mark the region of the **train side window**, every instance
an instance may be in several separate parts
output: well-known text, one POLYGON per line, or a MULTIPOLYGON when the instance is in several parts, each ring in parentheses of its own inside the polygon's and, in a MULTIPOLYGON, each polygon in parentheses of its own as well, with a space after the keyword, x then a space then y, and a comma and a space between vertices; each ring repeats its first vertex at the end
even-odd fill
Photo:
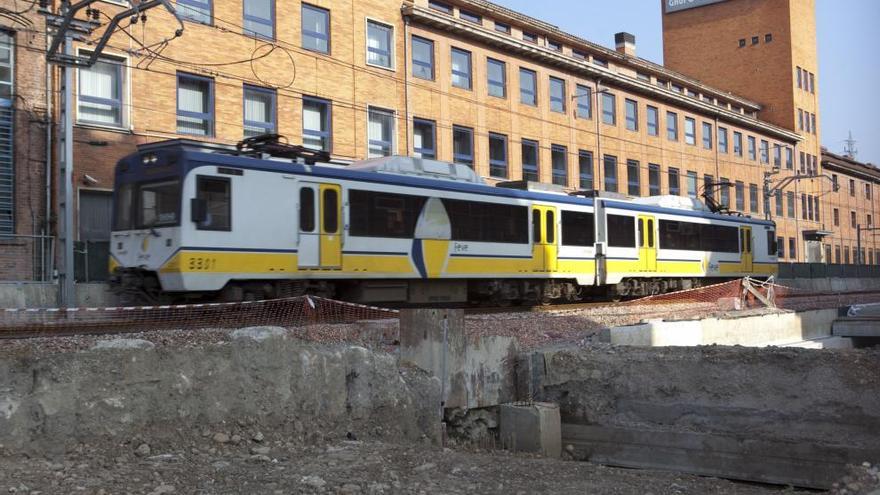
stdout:
POLYGON ((541 243, 541 211, 536 209, 532 211, 533 237, 533 242, 537 244, 541 243))
POLYGON ((196 207, 193 209, 193 215, 196 216, 198 230, 231 231, 231 183, 229 178, 224 178, 204 176, 197 176, 196 207))
POLYGON ((609 247, 626 247, 631 248, 636 247, 636 239, 635 218, 630 216, 612 215, 607 215, 607 221, 608 243, 609 247))
MULTIPOLYGON (((446 199, 441 200, 450 218, 452 234, 452 240, 459 241, 486 242, 516 244, 529 244, 529 219, 528 208, 524 206, 446 199)), ((540 243, 540 227, 538 222, 534 228, 536 232, 535 242, 540 243)), ((540 219, 540 211, 537 218, 540 219)))
POLYGON ((569 246, 593 246, 595 242, 594 225, 594 213, 570 211, 561 211, 562 230, 561 237, 562 245, 569 246))
POLYGON ((338 192, 334 189, 325 189, 323 192, 323 203, 322 207, 323 219, 323 229, 325 234, 334 234, 338 232, 338 192))
POLYGON ((641 218, 637 222, 638 238, 637 236, 638 246, 641 247, 645 247, 645 241, 644 222, 641 218))
POLYGON ((300 215, 299 219, 300 227, 300 231, 305 232, 314 232, 315 228, 315 200, 314 189, 307 187, 300 188, 300 215))
POLYGON ((654 227, 654 219, 647 219, 647 229, 648 247, 655 248, 655 241, 654 236, 655 238, 654 227))
MULTIPOLYGON (((770 256, 777 256, 778 252, 777 240, 775 232, 771 230, 766 232, 767 236, 767 243, 768 249, 767 254, 770 256)), ((830 259, 830 255, 828 258, 830 259)))
POLYGON ((350 225, 349 232, 351 236, 390 238, 414 238, 416 223, 427 198, 418 196, 358 190, 349 190, 350 225))
POLYGON ((555 217, 555 212, 550 210, 546 211, 546 242, 549 244, 556 244, 555 235, 556 226, 555 217))

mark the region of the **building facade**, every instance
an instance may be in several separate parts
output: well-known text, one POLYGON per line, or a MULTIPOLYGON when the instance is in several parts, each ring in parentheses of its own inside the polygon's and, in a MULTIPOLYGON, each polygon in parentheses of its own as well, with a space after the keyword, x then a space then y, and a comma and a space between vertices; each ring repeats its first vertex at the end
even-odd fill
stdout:
MULTIPOLYGON (((137 144, 171 138, 191 138, 230 144, 257 133, 278 132, 292 142, 326 150, 340 163, 376 156, 404 154, 469 164, 490 182, 525 179, 557 184, 570 190, 596 189, 636 196, 671 194, 697 197, 706 191, 721 205, 752 216, 769 216, 778 222, 783 260, 807 260, 806 240, 824 237, 831 214, 826 200, 831 182, 816 178, 793 181, 779 188, 783 178, 821 173, 818 126, 816 97, 815 22, 807 18, 793 21, 790 13, 804 5, 811 14, 812 2, 777 0, 736 0, 663 15, 668 63, 665 67, 637 57, 634 37, 619 33, 613 50, 569 34, 544 22, 482 0, 176 0, 182 24, 167 12, 154 8, 136 23, 126 22, 111 39, 95 67, 78 70, 75 78, 74 175, 77 200, 79 240, 96 251, 109 240, 113 168, 117 159, 134 151, 137 144), (703 20, 687 17, 731 4, 785 4, 790 14, 773 13, 789 31, 757 25, 751 31, 764 30, 757 46, 794 46, 796 23, 807 22, 814 51, 792 63, 801 69, 800 89, 786 68, 791 92, 732 86, 706 74, 710 65, 723 65, 723 56, 688 67, 678 45, 692 42, 703 20), (802 131, 783 100, 793 109, 809 113, 810 131, 802 131)), ((98 6, 104 22, 126 6, 106 1, 98 6)), ((77 53, 88 54, 92 44, 78 44, 77 53)), ((767 80, 784 87, 775 71, 767 80)))
POLYGON ((880 211, 876 197, 876 193, 880 187, 880 169, 871 164, 861 162, 823 149, 822 156, 822 165, 826 173, 838 187, 836 191, 829 193, 824 200, 830 213, 829 229, 832 233, 825 239, 823 248, 828 262, 840 264, 858 263, 867 264, 880 264, 880 247, 876 219, 880 211))

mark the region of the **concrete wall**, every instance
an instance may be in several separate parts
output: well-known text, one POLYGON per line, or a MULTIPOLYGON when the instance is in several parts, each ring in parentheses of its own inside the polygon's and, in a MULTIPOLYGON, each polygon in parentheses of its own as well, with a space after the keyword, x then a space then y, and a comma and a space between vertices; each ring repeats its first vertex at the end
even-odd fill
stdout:
POLYGON ((654 467, 810 486, 831 486, 830 469, 880 459, 880 357, 880 350, 849 350, 757 349, 722 347, 666 348, 597 347, 592 348, 544 351, 521 356, 518 383, 522 397, 531 392, 536 399, 560 404, 564 442, 574 444, 581 458, 636 467, 654 467), (639 449, 626 450, 643 441, 639 449))
POLYGON ((372 436, 377 427, 393 438, 414 440, 426 435, 435 439, 439 421, 439 382, 416 370, 399 371, 395 356, 350 346, 318 346, 287 338, 283 329, 267 332, 246 332, 244 336, 233 334, 231 341, 192 347, 156 347, 145 341, 115 341, 119 344, 84 351, 39 355, 0 356, 0 443, 10 452, 61 453, 80 442, 93 444, 109 438, 130 439, 134 434, 155 439, 172 438, 181 430, 204 429, 247 421, 291 436, 308 434, 372 436))
POLYGON ((781 346, 810 340, 826 338, 831 335, 832 324, 838 316, 838 309, 829 309, 803 312, 775 313, 747 316, 731 317, 684 321, 670 321, 656 320, 629 326, 612 328, 608 332, 608 342, 618 345, 643 346, 697 346, 702 345, 781 346))
MULTIPOLYGON (((58 285, 53 283, 27 282, 1 282, 0 287, 0 308, 52 308, 58 306, 58 285)), ((109 285, 102 283, 77 283, 76 287, 77 307, 105 307, 117 305, 118 301, 116 295, 109 291, 109 285)))

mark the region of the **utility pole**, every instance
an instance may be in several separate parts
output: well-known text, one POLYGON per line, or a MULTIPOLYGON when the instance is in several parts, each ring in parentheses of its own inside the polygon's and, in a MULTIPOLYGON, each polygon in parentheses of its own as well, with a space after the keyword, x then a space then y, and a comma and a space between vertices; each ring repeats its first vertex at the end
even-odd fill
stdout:
POLYGON ((59 149, 58 211, 57 230, 59 245, 59 302, 61 307, 70 307, 76 305, 75 283, 74 226, 73 133, 73 69, 78 68, 88 68, 95 64, 116 28, 122 20, 139 16, 142 12, 157 6, 164 6, 177 20, 180 27, 175 33, 175 38, 183 33, 183 23, 168 0, 153 0, 135 3, 131 8, 118 13, 108 23, 100 40, 93 46, 89 55, 75 55, 73 46, 74 40, 88 41, 91 34, 99 25, 99 11, 90 7, 101 0, 81 0, 74 4, 67 0, 62 0, 58 15, 43 7, 38 11, 45 16, 53 39, 46 53, 47 61, 59 67, 61 86, 59 149), (85 8, 85 19, 77 19, 76 14, 85 8))

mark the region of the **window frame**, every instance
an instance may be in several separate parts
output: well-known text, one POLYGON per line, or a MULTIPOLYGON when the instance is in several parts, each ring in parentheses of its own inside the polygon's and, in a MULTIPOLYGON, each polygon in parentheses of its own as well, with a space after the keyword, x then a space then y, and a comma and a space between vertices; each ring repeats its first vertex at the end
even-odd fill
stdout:
POLYGON ((463 9, 459 9, 459 18, 465 21, 478 25, 482 25, 483 20, 483 16, 479 14, 463 9))
POLYGON ((396 114, 394 110, 373 106, 367 108, 368 115, 367 126, 367 157, 370 158, 376 157, 391 156, 396 153, 397 140, 396 131, 397 127, 396 114), (370 138, 370 129, 371 117, 374 115, 381 115, 390 118, 392 123, 390 133, 391 141, 375 140, 370 138), (387 144, 389 152, 387 155, 373 155, 371 147, 375 146, 379 146, 383 147, 387 144))
POLYGON ((475 165, 474 148, 474 129, 469 127, 457 125, 453 125, 453 163, 462 164, 468 166, 473 170, 475 165), (468 143, 470 151, 470 156, 455 152, 455 142, 456 132, 468 135, 468 143))
MULTIPOLYGON (((88 68, 77 68, 76 81, 76 123, 92 126, 108 127, 114 129, 127 129, 129 118, 128 106, 127 102, 129 98, 128 81, 129 70, 127 57, 102 54, 97 61, 118 66, 117 70, 118 78, 116 86, 119 96, 118 104, 115 100, 101 97, 95 97, 82 94, 81 71, 88 68), (119 123, 99 122, 81 118, 80 102, 108 105, 119 108, 119 123)), ((14 63, 10 63, 10 77, 12 82, 10 86, 14 88, 15 74, 13 69, 14 63)), ((15 52, 14 44, 9 48, 10 52, 15 52)), ((82 51, 86 53, 92 52, 82 51)))
POLYGON ((493 178, 505 179, 509 179, 509 161, 508 136, 503 134, 492 132, 488 132, 488 148, 489 176, 493 178), (492 140, 494 139, 500 140, 503 145, 504 156, 502 160, 494 159, 492 157, 492 140), (493 173, 497 169, 503 167, 505 174, 501 175, 493 173), (494 171, 492 167, 498 167, 494 171))
POLYGON ((641 197, 641 185, 640 162, 636 160, 628 159, 626 164, 627 166, 627 192, 628 196, 641 197))
POLYGON ((526 105, 534 107, 538 107, 538 82, 537 71, 529 69, 520 66, 519 75, 520 99, 520 103, 526 105), (532 85, 531 89, 525 89, 523 85, 523 74, 527 74, 531 77, 532 85), (532 102, 524 101, 523 94, 532 94, 532 102))
POLYGON ((554 76, 549 76, 548 90, 549 104, 550 111, 556 113, 566 113, 567 104, 566 106, 567 89, 565 80, 554 76), (554 96, 554 87, 555 87, 561 90, 561 97, 554 96))
POLYGON ((702 133, 703 149, 708 150, 712 150, 714 141, 713 128, 713 124, 706 122, 702 122, 702 133))
POLYGON ((757 144, 755 136, 747 136, 748 154, 748 159, 751 161, 757 161, 757 144))
POLYGON ((616 95, 608 92, 602 92, 601 95, 602 96, 601 101, 602 123, 611 126, 616 126, 617 119, 616 118, 616 95), (610 113, 607 109, 609 101, 610 103, 611 109, 610 113), (610 123, 607 118, 610 114, 610 123))
POLYGON ((180 123, 177 119, 176 128, 176 133, 181 135, 194 136, 215 137, 216 133, 215 114, 215 83, 213 78, 206 77, 193 74, 186 72, 178 71, 176 74, 176 117, 180 116, 197 119, 201 119, 206 121, 208 125, 208 131, 204 134, 200 134, 180 132, 180 123), (190 79, 207 83, 208 95, 208 103, 209 111, 206 113, 193 112, 180 109, 180 85, 181 79, 190 79))
POLYGON ((435 46, 435 42, 430 39, 415 35, 412 35, 410 40, 412 53, 411 59, 412 69, 412 76, 420 79, 434 81, 436 80, 436 74, 435 69, 436 63, 435 46), (429 45, 430 49, 430 62, 415 59, 416 55, 415 46, 417 42, 429 45), (430 78, 426 78, 419 74, 415 70, 416 66, 424 68, 427 67, 430 71, 430 78))
POLYGON ((619 192, 618 166, 618 161, 617 156, 605 154, 603 157, 603 186, 605 191, 612 192, 619 192), (608 174, 609 170, 613 170, 614 174, 608 174), (613 185, 613 188, 610 188, 609 185, 613 185))
POLYGON ((718 150, 720 153, 727 154, 729 153, 728 130, 726 127, 717 126, 716 133, 717 131, 718 150))
POLYGON ((491 97, 506 99, 507 97, 507 85, 506 62, 489 57, 487 57, 487 95, 491 97), (493 66, 500 67, 501 73, 501 80, 499 81, 492 79, 492 74, 491 67, 493 66), (496 88, 500 87, 501 91, 500 95, 491 93, 494 86, 496 88))
POLYGON ((649 163, 648 169, 649 187, 649 196, 657 196, 661 195, 662 191, 661 178, 662 174, 660 165, 658 164, 649 163))
POLYGON ((326 99, 310 96, 302 95, 303 108, 302 115, 303 120, 302 125, 302 131, 303 137, 308 136, 326 139, 327 147, 326 151, 329 153, 333 151, 332 101, 326 99), (325 106, 326 112, 323 118, 323 123, 327 130, 325 131, 317 131, 310 129, 307 130, 305 124, 305 102, 313 103, 325 106))
POLYGON ((196 223, 196 229, 202 231, 232 232, 233 214, 232 203, 232 182, 230 177, 222 177, 207 175, 196 175, 196 192, 195 199, 201 199, 199 196, 200 189, 201 184, 206 181, 225 182, 227 186, 228 194, 227 211, 228 225, 225 227, 203 227, 200 223, 196 223))
MULTIPOLYGON (((413 119, 413 144, 413 157, 436 160, 437 158, 437 126, 436 121, 422 118, 414 117, 413 119), (430 135, 432 146, 431 148, 421 147, 416 147, 415 138, 416 140, 416 125, 424 126, 430 129, 430 135), (429 151, 428 156, 425 156, 427 150, 429 151)), ((423 145, 424 143, 424 136, 423 138, 423 145)))
POLYGON ((369 17, 365 17, 365 64, 368 66, 392 71, 396 71, 395 39, 395 25, 393 24, 369 17), (376 53, 381 56, 384 51, 377 48, 370 47, 370 25, 388 29, 388 43, 389 47, 387 55, 389 59, 389 65, 387 66, 377 63, 370 62, 370 53, 376 53))
POLYGON ((689 117, 685 117, 685 145, 696 146, 696 122, 694 118, 689 117), (691 132, 689 132, 689 124, 691 128, 691 132))
POLYGON ((646 126, 647 132, 649 136, 659 137, 659 108, 647 104, 646 111, 646 126), (653 122, 651 117, 653 112, 654 117, 653 122), (651 131, 653 126, 653 132, 651 131))
POLYGON ((667 140, 675 142, 679 142, 679 126, 678 115, 676 112, 666 111, 666 118, 667 140), (674 127, 670 128, 670 123, 674 123, 674 127), (671 116, 672 120, 669 120, 671 116))
POLYGON ((252 37, 270 40, 274 40, 276 33, 276 4, 275 0, 269 0, 269 18, 267 19, 247 14, 247 5, 248 0, 242 0, 242 27, 245 35, 252 37), (248 21, 269 27, 271 32, 270 36, 248 29, 244 24, 248 21))
MULTIPOLYGON (((305 3, 302 3, 301 14, 301 44, 303 49, 316 53, 331 54, 332 47, 331 38, 331 10, 305 3), (303 13, 306 9, 315 12, 325 14, 326 29, 327 33, 325 34, 305 29, 303 23, 305 19, 303 13), (305 46, 304 40, 308 35, 316 39, 325 39, 327 46, 326 51, 305 46)), ((392 42, 393 44, 393 35, 392 42)))
POLYGON ((576 112, 575 117, 579 119, 590 120, 592 119, 592 105, 593 91, 592 87, 580 84, 576 84, 576 91, 575 98, 577 102, 576 105, 576 112), (586 100, 586 104, 582 103, 586 100))
POLYGON ((246 127, 258 127, 265 131, 264 133, 276 133, 278 128, 277 115, 277 94, 276 90, 247 84, 243 84, 242 101, 243 105, 242 118, 243 130, 247 131, 246 127), (245 110, 249 92, 266 95, 270 97, 270 121, 267 123, 271 125, 271 128, 266 126, 267 122, 250 121, 246 119, 245 110))
POLYGON ((680 169, 676 167, 669 167, 667 171, 667 190, 670 195, 681 196, 681 189, 680 180, 681 178, 680 169))
POLYGON ((595 190, 595 165, 593 159, 593 153, 588 150, 579 150, 578 155, 578 182, 580 190, 595 190), (589 166, 589 174, 584 174, 585 164, 584 160, 586 160, 589 166), (584 188, 585 180, 588 180, 589 188, 584 188))
POLYGON ((530 180, 536 182, 540 181, 540 147, 538 141, 527 139, 521 139, 521 167, 522 179, 528 181, 530 180), (534 152, 535 160, 534 164, 527 164, 525 158, 526 154, 524 149, 527 148, 533 148, 534 152), (527 172, 530 177, 535 177, 532 179, 527 177, 527 172))
POLYGON ((214 4, 213 0, 175 0, 175 4, 182 4, 189 7, 189 9, 183 9, 192 11, 193 9, 200 8, 205 8, 207 5, 208 17, 208 22, 193 17, 192 14, 188 14, 181 12, 180 16, 182 20, 211 26, 214 24, 214 4))
POLYGON ((568 147, 561 145, 551 144, 551 182, 556 185, 567 187, 569 175, 568 170, 568 147), (561 154, 563 168, 557 168, 556 158, 561 154))
POLYGON ((639 110, 637 101, 629 98, 625 98, 625 128, 632 132, 638 132, 639 128, 639 110), (632 110, 634 114, 630 115, 630 110, 632 110))
POLYGON ((450 82, 452 87, 464 90, 471 91, 473 90, 473 56, 472 52, 454 46, 450 48, 450 70, 451 78, 450 82), (466 56, 467 62, 467 73, 455 69, 453 62, 456 54, 466 56), (456 76, 460 78, 466 76, 467 78, 467 87, 456 84, 456 76))

